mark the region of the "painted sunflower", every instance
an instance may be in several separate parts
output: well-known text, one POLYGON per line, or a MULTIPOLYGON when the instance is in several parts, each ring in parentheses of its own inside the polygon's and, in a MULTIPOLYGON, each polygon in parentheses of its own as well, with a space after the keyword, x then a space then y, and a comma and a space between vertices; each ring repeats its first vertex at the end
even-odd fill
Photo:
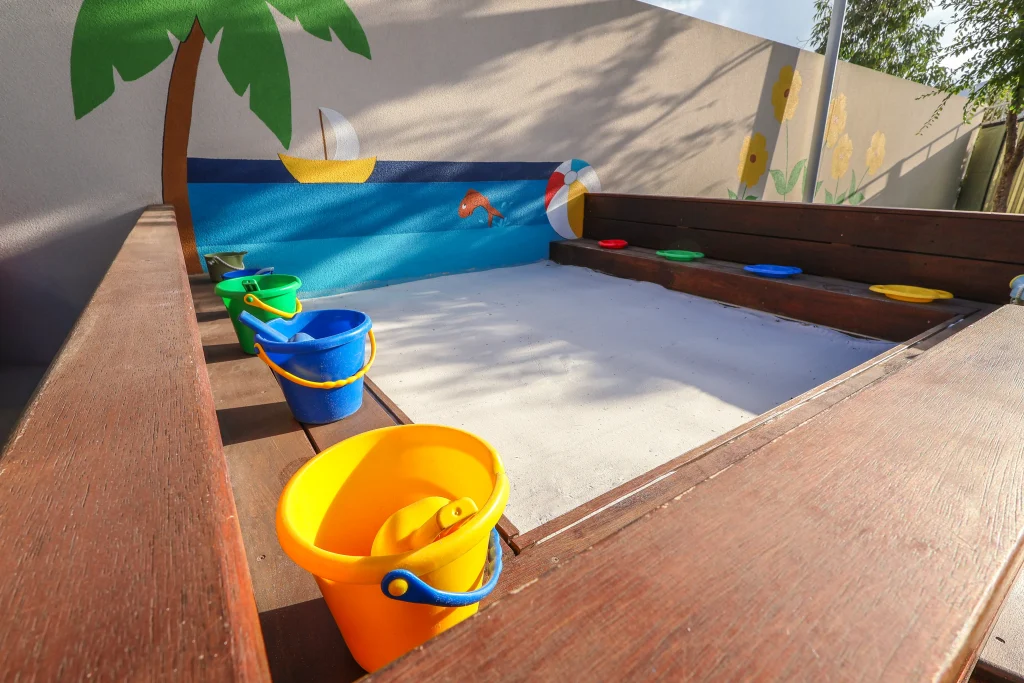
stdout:
POLYGON ((866 161, 868 174, 875 174, 880 169, 884 162, 885 154, 885 147, 886 139, 884 134, 880 131, 876 131, 872 137, 870 145, 866 152, 866 161))
POLYGON ((828 148, 834 147, 844 132, 847 121, 847 102, 845 94, 840 93, 832 102, 829 109, 827 124, 826 141, 828 148))
POLYGON ((766 170, 768 159, 766 147, 767 142, 765 136, 756 132, 753 136, 748 135, 744 139, 739 158, 737 174, 740 181, 750 187, 756 185, 766 170))
POLYGON ((844 133, 837 142, 833 151, 831 174, 832 178, 837 180, 847 173, 853 151, 853 146, 852 141, 848 135, 844 133))
POLYGON ((775 117, 780 123, 791 120, 799 103, 799 94, 802 87, 802 79, 799 73, 792 66, 786 65, 780 70, 779 77, 773 86, 771 99, 775 117))

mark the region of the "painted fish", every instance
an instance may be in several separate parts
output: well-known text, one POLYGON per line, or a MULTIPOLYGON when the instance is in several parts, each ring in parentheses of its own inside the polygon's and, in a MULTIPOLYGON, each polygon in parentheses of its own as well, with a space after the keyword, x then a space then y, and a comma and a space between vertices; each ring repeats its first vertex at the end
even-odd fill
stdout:
POLYGON ((473 189, 469 189, 459 206, 458 215, 462 218, 467 218, 478 208, 484 208, 488 215, 488 227, 491 227, 494 217, 505 218, 497 209, 493 208, 489 201, 484 195, 473 189))

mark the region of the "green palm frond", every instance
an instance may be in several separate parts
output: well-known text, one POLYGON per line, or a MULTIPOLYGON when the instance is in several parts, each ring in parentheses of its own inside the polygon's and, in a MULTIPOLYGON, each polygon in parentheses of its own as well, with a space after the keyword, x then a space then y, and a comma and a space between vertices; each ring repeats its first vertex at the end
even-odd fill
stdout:
POLYGON ((332 41, 331 30, 335 33, 349 51, 371 59, 370 49, 366 35, 359 21, 344 0, 268 0, 279 12, 290 19, 297 20, 306 32, 325 41, 332 41))
POLYGON ((173 53, 174 46, 168 36, 168 31, 181 41, 190 33, 195 15, 194 1, 190 0, 135 0, 128 2, 117 0, 84 0, 78 14, 72 38, 70 72, 75 118, 80 119, 108 99, 115 90, 114 69, 125 82, 135 80, 149 73, 173 53))
POLYGON ((187 38, 197 18, 210 43, 221 33, 217 62, 232 88, 240 97, 248 91, 250 108, 288 149, 292 132, 290 78, 283 44, 270 5, 314 36, 330 42, 332 30, 349 51, 370 58, 370 47, 361 25, 344 0, 130 0, 82 0, 72 40, 71 79, 75 116, 80 119, 108 99, 115 90, 114 69, 124 81, 136 80, 153 70, 174 52, 168 32, 181 42, 187 38))
POLYGON ((199 22, 210 43, 222 30, 217 63, 234 91, 241 97, 248 89, 250 110, 267 125, 285 148, 289 147, 292 133, 290 80, 288 66, 281 37, 269 7, 264 0, 255 0, 226 2, 222 0, 207 0, 199 5, 199 22))

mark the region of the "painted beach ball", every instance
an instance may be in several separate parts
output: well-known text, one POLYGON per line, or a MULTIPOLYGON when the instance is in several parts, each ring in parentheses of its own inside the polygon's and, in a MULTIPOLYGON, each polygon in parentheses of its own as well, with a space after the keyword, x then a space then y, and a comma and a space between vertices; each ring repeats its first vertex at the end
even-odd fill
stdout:
POLYGON ((572 159, 559 165, 550 178, 545 192, 545 204, 546 214, 553 229, 563 238, 572 239, 582 236, 583 222, 584 195, 588 192, 601 192, 601 185, 596 172, 587 162, 577 159, 572 159))

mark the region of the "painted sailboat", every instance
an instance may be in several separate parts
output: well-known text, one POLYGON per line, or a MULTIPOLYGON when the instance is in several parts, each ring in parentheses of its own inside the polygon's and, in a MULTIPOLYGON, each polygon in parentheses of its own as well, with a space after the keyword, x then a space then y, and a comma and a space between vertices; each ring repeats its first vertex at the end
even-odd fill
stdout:
POLYGON ((353 126, 340 112, 321 106, 319 112, 324 154, 324 160, 308 159, 279 154, 280 159, 290 174, 301 183, 365 183, 376 166, 376 157, 359 157, 360 151, 359 139, 353 126), (329 151, 328 140, 328 129, 334 150, 329 151))

